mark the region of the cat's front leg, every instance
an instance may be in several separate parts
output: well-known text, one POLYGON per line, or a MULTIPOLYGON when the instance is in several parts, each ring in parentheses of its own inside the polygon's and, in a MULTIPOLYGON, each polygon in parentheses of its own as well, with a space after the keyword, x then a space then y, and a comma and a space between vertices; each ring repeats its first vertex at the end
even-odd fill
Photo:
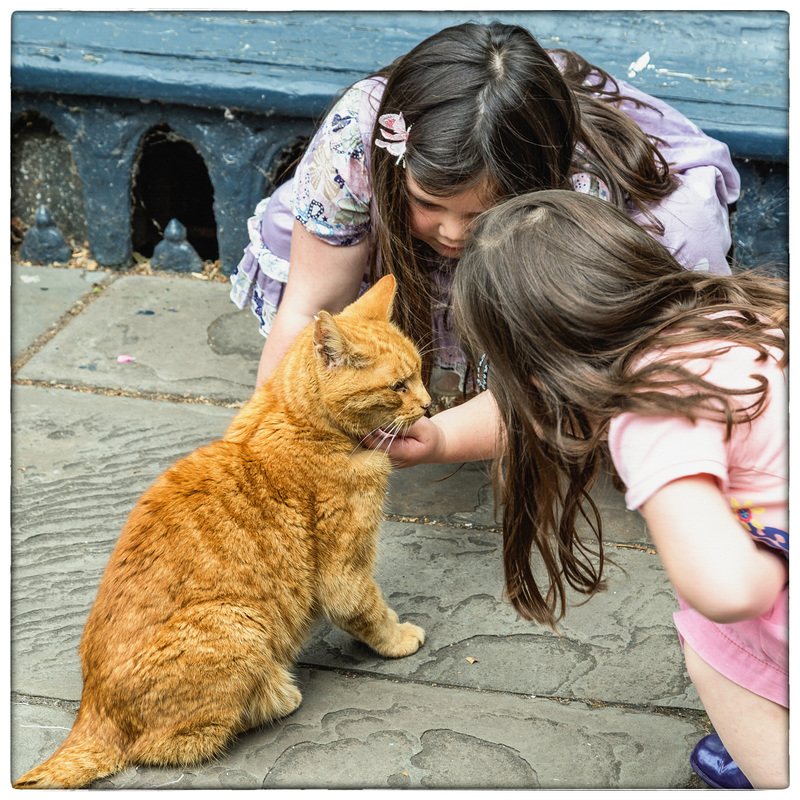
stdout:
POLYGON ((407 622, 401 623, 396 612, 387 606, 378 587, 372 578, 361 576, 350 571, 340 573, 324 583, 321 599, 322 611, 331 622, 354 637, 366 643, 384 657, 396 658, 413 654, 424 643, 425 633, 421 627, 407 622))

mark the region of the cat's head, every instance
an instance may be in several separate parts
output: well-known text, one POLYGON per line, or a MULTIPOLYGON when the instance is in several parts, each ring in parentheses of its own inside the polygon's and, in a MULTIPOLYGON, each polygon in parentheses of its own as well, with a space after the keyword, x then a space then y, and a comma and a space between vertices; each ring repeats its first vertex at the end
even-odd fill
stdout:
POLYGON ((393 276, 387 274, 360 298, 335 317, 321 310, 312 327, 316 370, 321 399, 334 423, 349 435, 360 438, 379 428, 390 434, 403 431, 425 414, 430 404, 430 397, 422 382, 420 357, 416 347, 390 319, 396 283, 393 276))

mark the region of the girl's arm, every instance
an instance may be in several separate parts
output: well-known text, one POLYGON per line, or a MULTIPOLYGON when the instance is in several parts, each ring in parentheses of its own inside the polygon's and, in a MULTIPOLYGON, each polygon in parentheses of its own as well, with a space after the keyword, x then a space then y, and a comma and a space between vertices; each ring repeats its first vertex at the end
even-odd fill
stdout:
POLYGON ((399 436, 390 442, 375 433, 363 441, 365 446, 385 450, 390 456, 394 466, 401 468, 423 463, 453 463, 489 459, 495 457, 501 424, 496 404, 490 392, 483 392, 465 403, 439 413, 430 418, 423 417, 414 424, 403 438, 399 436))
POLYGON ((675 588, 692 607, 712 621, 726 623, 757 617, 770 610, 788 579, 788 562, 780 553, 756 543, 734 516, 714 477, 703 474, 676 480, 664 486, 644 503, 641 510, 668 575, 675 588))
POLYGON ((256 389, 271 374, 296 337, 313 319, 322 308, 335 315, 357 298, 367 261, 369 245, 367 238, 352 246, 339 246, 331 245, 308 232, 300 222, 295 220, 292 235, 289 278, 279 308, 262 352, 257 376, 256 389))

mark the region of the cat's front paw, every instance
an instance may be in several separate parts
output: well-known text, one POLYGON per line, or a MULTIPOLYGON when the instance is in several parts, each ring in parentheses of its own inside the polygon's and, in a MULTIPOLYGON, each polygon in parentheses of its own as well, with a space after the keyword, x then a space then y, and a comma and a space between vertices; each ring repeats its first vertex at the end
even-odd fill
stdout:
POLYGON ((425 638, 425 632, 422 628, 411 623, 398 623, 395 628, 395 634, 392 640, 385 649, 381 650, 381 655, 391 658, 397 658, 407 656, 416 652, 424 642, 425 638))

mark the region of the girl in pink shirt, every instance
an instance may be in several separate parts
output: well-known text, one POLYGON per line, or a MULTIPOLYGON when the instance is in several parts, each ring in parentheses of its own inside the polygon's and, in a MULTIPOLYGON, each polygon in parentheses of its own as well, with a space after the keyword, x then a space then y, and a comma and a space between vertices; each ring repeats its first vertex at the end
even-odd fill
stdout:
POLYGON ((625 488, 628 507, 641 511, 682 606, 675 618, 690 675, 717 733, 701 742, 692 757, 692 765, 709 784, 722 788, 783 787, 788 783, 788 670, 787 296, 785 283, 750 275, 724 276, 687 272, 659 242, 609 203, 573 192, 554 190, 528 194, 503 203, 480 217, 453 279, 455 326, 489 390, 478 396, 494 425, 472 430, 458 407, 419 421, 406 438, 384 445, 399 465, 497 456, 496 491, 502 507, 506 593, 522 617, 554 626, 565 612, 567 586, 590 596, 603 588, 603 523, 588 493, 601 469, 612 468, 625 488), (575 529, 580 518, 589 522, 597 541, 582 542, 575 529), (546 586, 533 579, 531 553, 548 570, 546 586))

